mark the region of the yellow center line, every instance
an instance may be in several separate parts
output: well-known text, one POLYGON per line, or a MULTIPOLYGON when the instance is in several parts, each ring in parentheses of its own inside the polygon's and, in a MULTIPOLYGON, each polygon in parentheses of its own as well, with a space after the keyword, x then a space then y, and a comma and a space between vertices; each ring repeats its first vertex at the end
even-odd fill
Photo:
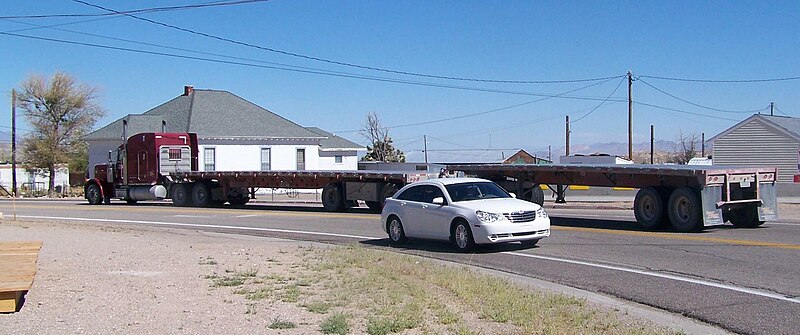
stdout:
POLYGON ((770 242, 747 240, 721 238, 692 235, 681 235, 680 233, 666 232, 655 232, 633 231, 594 228, 580 227, 552 226, 551 230, 586 232, 615 235, 635 236, 679 240, 709 242, 723 244, 764 247, 794 250, 800 250, 800 245, 794 244, 770 242))

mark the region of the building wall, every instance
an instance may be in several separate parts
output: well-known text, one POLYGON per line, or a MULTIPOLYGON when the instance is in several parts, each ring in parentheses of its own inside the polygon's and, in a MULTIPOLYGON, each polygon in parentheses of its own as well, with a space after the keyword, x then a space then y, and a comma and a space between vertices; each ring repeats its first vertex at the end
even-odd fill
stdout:
POLYGON ((800 144, 797 140, 776 130, 759 120, 754 119, 730 133, 715 139, 713 147, 713 165, 731 165, 751 167, 778 167, 778 182, 782 184, 793 184, 793 177, 798 171, 798 151, 800 144))
POLYGON ((106 140, 102 141, 87 141, 88 145, 88 166, 89 178, 94 178, 94 166, 98 164, 103 164, 108 163, 108 152, 112 151, 115 156, 116 151, 121 143, 120 140, 106 140))
MULTIPOLYGON (((49 183, 49 176, 45 176, 35 173, 30 173, 18 163, 17 165, 16 174, 17 188, 21 189, 24 187, 29 189, 34 188, 40 191, 46 191, 49 183)), ((0 164, 0 183, 8 192, 12 192, 12 188, 13 180, 11 164, 0 164)), ((56 167, 54 186, 60 186, 64 189, 67 189, 69 185, 69 171, 66 166, 56 167)))
POLYGON ((215 148, 215 171, 257 171, 261 170, 261 148, 270 148, 271 154, 270 170, 296 170, 297 166, 297 149, 305 149, 305 170, 319 170, 319 157, 318 146, 314 145, 250 145, 204 144, 199 146, 199 164, 198 169, 205 172, 205 156, 206 152, 205 148, 215 148))
POLYGON ((318 170, 358 170, 358 160, 357 151, 319 151, 319 159, 318 170), (336 163, 336 156, 341 156, 342 163, 336 163))

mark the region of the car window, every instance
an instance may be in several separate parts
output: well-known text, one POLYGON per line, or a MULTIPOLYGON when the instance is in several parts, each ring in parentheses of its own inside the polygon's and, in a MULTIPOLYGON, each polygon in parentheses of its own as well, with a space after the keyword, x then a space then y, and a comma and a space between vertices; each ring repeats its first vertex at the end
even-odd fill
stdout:
POLYGON ((440 188, 432 185, 418 185, 410 188, 398 195, 397 199, 411 201, 429 203, 433 203, 433 199, 437 197, 444 197, 443 193, 440 188))
POLYGON ((463 183, 447 185, 445 187, 453 202, 498 198, 511 198, 510 194, 503 189, 498 185, 492 182, 470 182, 468 183, 463 183))

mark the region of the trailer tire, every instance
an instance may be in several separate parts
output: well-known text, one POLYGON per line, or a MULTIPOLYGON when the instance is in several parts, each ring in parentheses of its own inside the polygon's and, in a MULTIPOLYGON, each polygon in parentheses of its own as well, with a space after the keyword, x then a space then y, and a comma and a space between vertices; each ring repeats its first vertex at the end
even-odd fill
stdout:
POLYGON ((246 189, 242 188, 231 188, 226 196, 227 201, 233 206, 240 206, 244 205, 249 202, 250 198, 249 197, 249 193, 246 189))
POLYGON ((664 202, 660 191, 653 187, 640 188, 635 197, 634 204, 634 214, 639 225, 644 228, 650 230, 660 228, 664 223, 664 202))
POLYGON ((391 183, 386 183, 381 189, 379 198, 379 202, 381 209, 382 209, 386 199, 392 197, 398 190, 397 186, 395 184, 391 183))
POLYGON ((100 205, 103 201, 103 196, 99 185, 94 183, 87 186, 86 191, 86 197, 90 205, 100 205))
POLYGON ((342 211, 345 207, 345 203, 344 198, 342 194, 340 184, 331 183, 331 184, 326 185, 323 189, 321 198, 323 206, 327 211, 342 211))
POLYGON ((756 206, 743 206, 745 207, 730 208, 725 215, 734 227, 739 228, 753 228, 762 225, 766 221, 760 221, 758 215, 758 210, 756 206))
POLYGON ((539 184, 537 184, 532 188, 531 188, 529 192, 529 196, 524 199, 542 206, 544 205, 544 194, 543 190, 539 187, 539 184))
POLYGON ((172 185, 170 189, 172 201, 175 206, 184 207, 192 205, 192 199, 190 189, 190 184, 177 183, 172 185))
POLYGON ((689 187, 681 187, 674 190, 670 196, 668 203, 668 214, 671 224, 677 230, 683 232, 694 232, 699 231, 703 227, 701 218, 702 212, 700 199, 697 191, 689 187))
POLYGON ((211 193, 209 187, 205 183, 201 182, 196 182, 192 188, 191 194, 193 205, 199 207, 208 207, 211 202, 211 193))

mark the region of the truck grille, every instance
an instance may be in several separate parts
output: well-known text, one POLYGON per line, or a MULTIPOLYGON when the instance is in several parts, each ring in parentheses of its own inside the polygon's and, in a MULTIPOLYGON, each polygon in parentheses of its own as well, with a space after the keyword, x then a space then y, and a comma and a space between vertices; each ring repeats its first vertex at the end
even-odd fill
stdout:
POLYGON ((505 213, 502 214, 511 222, 527 222, 534 221, 537 215, 535 211, 517 211, 519 212, 505 213))

